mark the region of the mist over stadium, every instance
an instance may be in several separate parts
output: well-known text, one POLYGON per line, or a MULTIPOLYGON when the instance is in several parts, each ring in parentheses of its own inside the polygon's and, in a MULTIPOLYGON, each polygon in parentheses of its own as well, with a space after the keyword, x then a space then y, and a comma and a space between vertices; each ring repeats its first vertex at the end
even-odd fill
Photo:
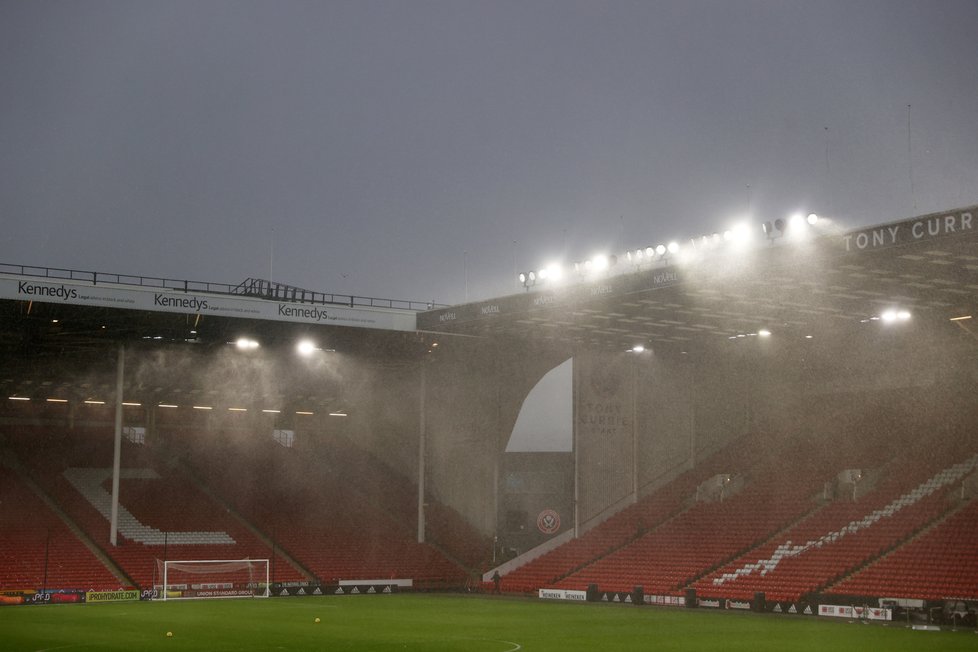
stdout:
POLYGON ((978 488, 975 393, 976 206, 851 230, 815 215, 615 254, 558 271, 522 273, 523 293, 452 306, 326 294, 257 278, 226 284, 8 265, 0 271, 4 357, 2 421, 4 533, 3 601, 8 604, 444 591, 532 596, 542 599, 733 609, 953 627, 973 625, 978 586, 974 552, 978 488))

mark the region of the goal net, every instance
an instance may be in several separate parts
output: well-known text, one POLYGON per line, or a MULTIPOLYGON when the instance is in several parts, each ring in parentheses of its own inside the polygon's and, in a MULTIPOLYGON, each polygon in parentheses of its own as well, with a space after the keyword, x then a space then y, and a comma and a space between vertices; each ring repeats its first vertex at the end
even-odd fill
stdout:
POLYGON ((270 596, 269 559, 243 559, 236 560, 157 560, 156 587, 158 596, 163 600, 254 597, 266 597, 270 596))

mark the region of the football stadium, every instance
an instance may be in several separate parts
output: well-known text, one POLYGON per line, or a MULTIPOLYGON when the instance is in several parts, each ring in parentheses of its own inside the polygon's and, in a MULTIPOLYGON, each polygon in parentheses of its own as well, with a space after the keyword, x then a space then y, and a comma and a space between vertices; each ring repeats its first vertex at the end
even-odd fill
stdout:
POLYGON ((852 230, 814 213, 676 242, 642 243, 612 256, 519 272, 521 293, 459 305, 337 295, 258 278, 222 283, 6 264, 0 267, 0 347, 0 647, 7 649, 391 649, 497 651, 591 649, 974 649, 978 622, 978 207, 963 207, 852 230))

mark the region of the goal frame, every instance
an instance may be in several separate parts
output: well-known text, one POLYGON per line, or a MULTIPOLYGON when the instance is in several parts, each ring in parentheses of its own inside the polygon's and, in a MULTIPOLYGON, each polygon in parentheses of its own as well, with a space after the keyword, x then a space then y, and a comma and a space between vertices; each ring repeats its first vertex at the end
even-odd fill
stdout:
POLYGON ((253 559, 247 558, 243 559, 186 560, 157 560, 158 564, 162 564, 162 571, 160 597, 162 601, 173 600, 221 599, 252 598, 268 598, 271 594, 270 569, 270 559, 253 559), (264 564, 264 582, 256 579, 257 589, 250 595, 178 596, 170 597, 168 587, 169 568, 171 564, 189 565, 202 564, 264 564))

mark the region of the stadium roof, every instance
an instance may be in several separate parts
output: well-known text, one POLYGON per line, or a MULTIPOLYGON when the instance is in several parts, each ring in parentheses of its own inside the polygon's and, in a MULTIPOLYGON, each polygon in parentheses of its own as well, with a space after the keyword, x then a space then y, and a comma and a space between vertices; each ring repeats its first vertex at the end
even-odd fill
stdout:
POLYGON ((669 346, 683 349, 697 342, 750 336, 764 330, 796 337, 818 336, 875 322, 890 311, 908 311, 915 321, 940 323, 953 328, 949 320, 975 314, 978 294, 978 206, 927 215, 847 232, 813 229, 797 240, 786 235, 739 250, 721 239, 713 246, 700 246, 696 260, 646 267, 621 262, 609 272, 588 280, 551 287, 537 286, 522 294, 422 312, 418 317, 418 329, 463 335, 529 337, 559 342, 626 350, 636 345, 669 346))

